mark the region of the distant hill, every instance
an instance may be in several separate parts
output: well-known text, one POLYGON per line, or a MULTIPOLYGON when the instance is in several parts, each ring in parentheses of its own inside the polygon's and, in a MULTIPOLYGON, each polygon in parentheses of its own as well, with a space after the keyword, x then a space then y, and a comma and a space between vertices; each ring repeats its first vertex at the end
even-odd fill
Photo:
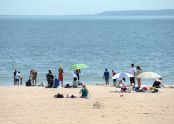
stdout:
POLYGON ((105 11, 97 14, 95 15, 108 16, 125 15, 174 15, 174 9, 166 9, 164 10, 133 10, 119 11, 105 11))

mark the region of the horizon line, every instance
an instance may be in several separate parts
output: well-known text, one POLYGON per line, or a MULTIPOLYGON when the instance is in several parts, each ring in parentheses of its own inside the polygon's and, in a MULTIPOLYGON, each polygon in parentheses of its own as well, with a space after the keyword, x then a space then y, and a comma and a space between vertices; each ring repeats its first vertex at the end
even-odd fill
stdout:
POLYGON ((170 10, 174 10, 174 9, 151 9, 147 10, 143 9, 142 10, 138 10, 134 9, 136 10, 110 10, 102 11, 97 13, 91 14, 25 14, 27 15, 21 14, 0 14, 0 16, 95 16, 101 13, 106 12, 119 12, 123 11, 121 12, 128 11, 155 11, 170 10))

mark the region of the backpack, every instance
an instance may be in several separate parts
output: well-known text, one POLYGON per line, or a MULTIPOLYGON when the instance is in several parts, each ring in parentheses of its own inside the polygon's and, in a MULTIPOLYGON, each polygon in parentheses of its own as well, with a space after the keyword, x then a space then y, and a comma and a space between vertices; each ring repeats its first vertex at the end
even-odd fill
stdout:
POLYGON ((26 83, 26 86, 31 86, 31 81, 29 79, 26 83))
POLYGON ((54 83, 54 88, 57 88, 59 86, 59 82, 58 78, 55 78, 54 83))

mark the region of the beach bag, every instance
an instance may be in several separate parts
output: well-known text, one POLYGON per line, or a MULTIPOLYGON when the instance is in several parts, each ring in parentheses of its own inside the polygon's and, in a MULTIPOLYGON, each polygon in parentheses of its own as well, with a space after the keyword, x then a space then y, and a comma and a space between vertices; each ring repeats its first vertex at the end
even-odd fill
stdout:
POLYGON ((29 79, 26 83, 26 86, 31 86, 31 81, 29 79))
POLYGON ((68 84, 66 84, 65 88, 70 88, 72 87, 68 84))
POLYGON ((137 87, 136 86, 135 91, 139 91, 139 87, 137 87))
POLYGON ((64 98, 64 96, 63 95, 58 93, 58 94, 53 97, 55 98, 64 98))

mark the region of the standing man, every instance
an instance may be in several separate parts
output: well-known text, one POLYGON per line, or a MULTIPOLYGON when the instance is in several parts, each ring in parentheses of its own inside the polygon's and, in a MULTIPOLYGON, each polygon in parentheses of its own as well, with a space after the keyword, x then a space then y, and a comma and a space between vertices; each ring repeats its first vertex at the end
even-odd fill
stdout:
POLYGON ((20 76, 20 72, 19 70, 16 74, 15 79, 16 84, 20 85, 19 84, 20 76))
POLYGON ((53 83, 54 77, 51 71, 52 70, 48 70, 49 73, 46 75, 46 78, 48 82, 48 88, 52 88, 53 87, 53 83))
POLYGON ((36 86, 37 82, 37 71, 33 71, 33 80, 32 78, 33 82, 33 85, 36 86))
POLYGON ((130 77, 130 85, 131 87, 133 82, 134 85, 133 86, 135 89, 135 78, 136 70, 133 63, 132 65, 131 63, 131 67, 130 74, 134 77, 130 77))
POLYGON ((104 78, 107 86, 109 83, 109 72, 108 72, 106 67, 103 77, 103 80, 104 78))

